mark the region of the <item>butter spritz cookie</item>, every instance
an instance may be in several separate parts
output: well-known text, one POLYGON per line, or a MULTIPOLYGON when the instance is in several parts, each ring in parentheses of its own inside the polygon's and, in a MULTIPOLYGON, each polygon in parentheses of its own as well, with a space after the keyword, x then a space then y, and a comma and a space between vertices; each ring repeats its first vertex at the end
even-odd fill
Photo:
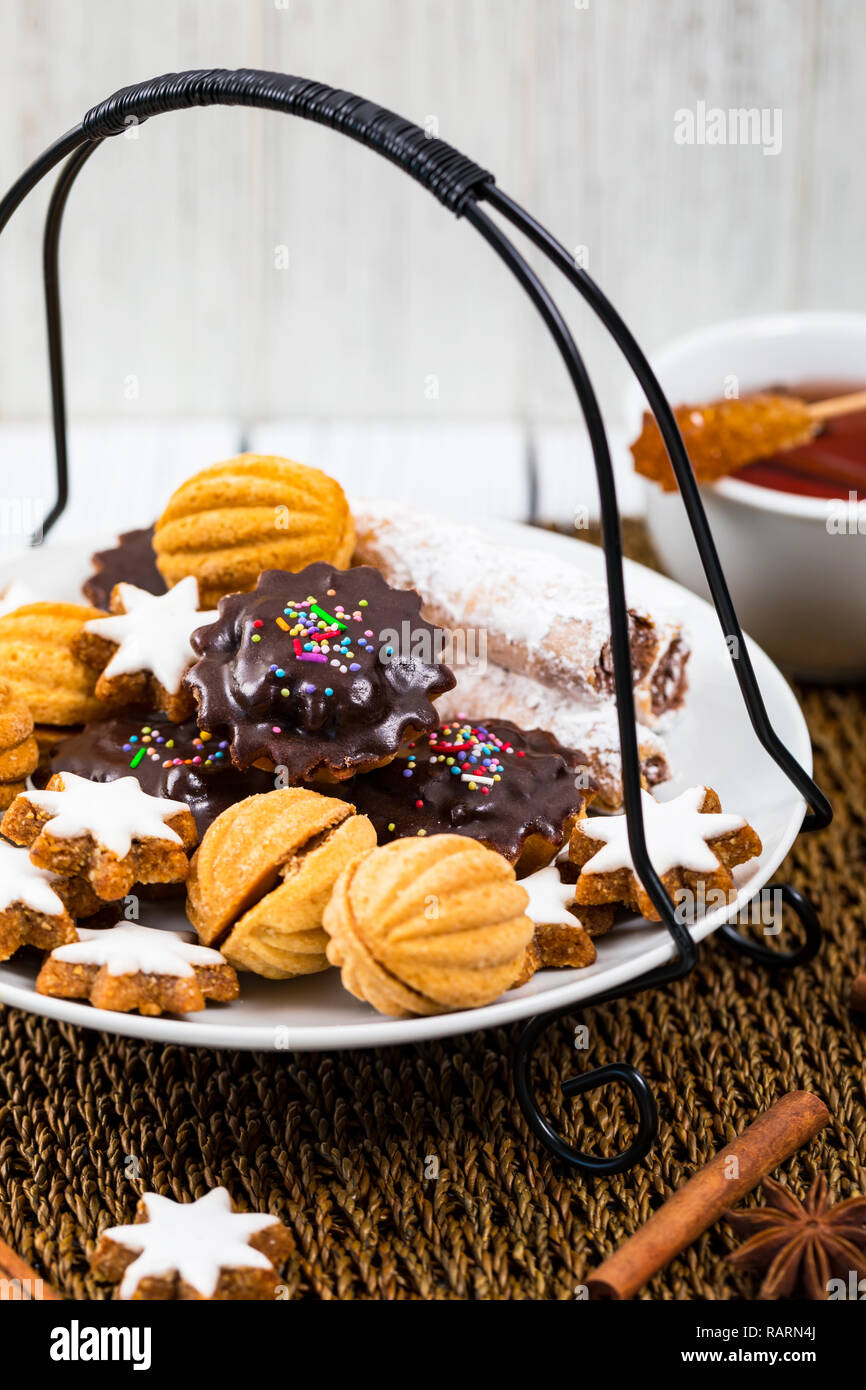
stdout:
POLYGON ((34 720, 29 708, 8 682, 0 679, 0 810, 5 810, 17 794, 25 789, 26 780, 35 770, 39 761, 39 748, 34 735, 34 720))
POLYGON ((279 1285, 275 1266, 285 1261, 295 1248, 291 1232, 273 1215, 236 1212, 226 1189, 216 1188, 194 1201, 180 1203, 158 1194, 146 1193, 138 1203, 134 1223, 105 1229, 89 1261, 96 1277, 117 1285, 117 1297, 122 1300, 151 1301, 274 1300, 279 1285))
POLYGON ((340 876, 324 916, 328 959, 341 969, 343 986, 358 999, 366 1001, 383 1014, 398 1017, 430 1015, 488 1005, 518 980, 535 928, 526 913, 528 897, 507 859, 470 839, 452 834, 397 840, 353 861, 340 876))
MULTIPOLYGON (((723 812, 717 793, 707 786, 696 786, 667 802, 659 802, 644 790, 641 795, 648 856, 669 895, 691 921, 696 914, 697 904, 713 896, 724 902, 736 891, 730 869, 762 853, 762 840, 742 815, 723 812)), ((660 917, 635 873, 628 841, 627 819, 623 816, 586 817, 573 830, 568 853, 579 869, 575 895, 578 906, 609 903, 621 904, 651 921, 660 917)))
POLYGON ((121 1012, 136 1011, 145 1016, 159 1016, 162 1012, 185 1013, 203 1010, 207 1000, 230 1002, 238 997, 237 974, 218 951, 192 942, 189 935, 122 921, 111 927, 96 929, 79 928, 79 939, 55 947, 46 958, 35 983, 37 992, 51 997, 89 1000, 94 1007, 121 1012))
POLYGON ((444 634, 420 617, 420 599, 414 591, 393 590, 376 570, 364 566, 343 570, 315 563, 297 574, 279 570, 265 570, 252 593, 233 594, 219 601, 219 620, 193 634, 193 647, 201 656, 185 678, 197 701, 199 726, 214 733, 225 729, 233 762, 242 769, 252 764, 283 768, 288 784, 315 778, 336 781, 389 762, 404 740, 439 726, 434 699, 454 686, 454 674, 439 660, 444 634))
POLYGON ((193 631, 216 620, 217 611, 198 611, 198 585, 194 578, 186 578, 165 594, 155 595, 128 583, 119 583, 110 594, 111 615, 88 620, 73 644, 76 655, 99 673, 95 688, 96 697, 111 709, 141 706, 162 710, 173 721, 185 720, 194 712, 195 700, 183 683, 186 672, 196 659, 190 640, 193 631))
POLYGON ((75 654, 75 643, 87 620, 105 616, 99 610, 81 605, 51 602, 37 602, 24 605, 0 618, 0 675, 29 709, 37 726, 66 727, 82 724, 98 716, 102 708, 95 694, 96 676, 92 669, 75 654))
POLYGON ((136 883, 184 883, 189 871, 188 854, 197 843, 196 825, 188 808, 182 803, 146 795, 133 776, 99 784, 66 772, 53 775, 44 791, 29 790, 19 795, 4 815, 0 830, 11 842, 29 848, 31 860, 37 866, 68 877, 84 877, 101 900, 114 901, 125 896, 136 883))
POLYGON ((202 606, 211 608, 222 595, 252 589, 260 573, 268 568, 297 571, 318 560, 340 567, 348 564, 354 548, 354 527, 348 503, 339 483, 320 470, 278 457, 246 453, 197 473, 177 489, 155 526, 154 545, 159 571, 170 588, 187 575, 198 579, 202 606))
POLYGON ((203 944, 217 946, 234 967, 271 978, 287 978, 319 972, 328 968, 322 919, 335 882, 345 865, 357 855, 375 848, 376 834, 369 820, 344 801, 304 789, 288 788, 254 796, 227 809, 212 823, 194 857, 188 883, 187 914, 203 944))

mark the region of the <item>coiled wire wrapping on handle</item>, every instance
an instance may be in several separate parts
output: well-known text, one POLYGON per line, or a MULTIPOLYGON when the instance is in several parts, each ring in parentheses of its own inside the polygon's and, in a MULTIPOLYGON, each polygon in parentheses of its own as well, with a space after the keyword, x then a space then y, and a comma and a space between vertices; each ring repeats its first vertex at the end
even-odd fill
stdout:
POLYGON ((162 112, 214 105, 243 105, 294 114, 339 131, 396 163, 437 197, 448 208, 459 216, 468 197, 494 176, 448 144, 429 136, 422 128, 391 111, 354 94, 313 81, 285 74, 247 69, 232 70, 218 69, 166 74, 151 81, 122 89, 88 111, 81 122, 85 138, 95 139, 122 133, 130 121, 143 121, 162 112))
MULTIPOLYGON (((0 203, 0 232, 31 189, 66 156, 72 156, 59 176, 45 224, 44 267, 58 495, 43 531, 46 535, 65 507, 69 495, 58 256, 60 226, 69 191, 84 164, 101 142, 155 115, 199 106, 242 105, 291 113, 335 129, 382 155, 430 190, 445 207, 471 222, 506 264, 536 306, 554 338, 574 386, 592 443, 599 488, 611 621, 611 636, 629 841, 635 868, 672 939, 672 960, 621 990, 610 991, 589 1002, 597 1003, 686 975, 696 962, 696 946, 687 928, 680 922, 647 854, 640 797, 640 771, 632 699, 632 681, 618 509, 606 432, 592 385, 576 344, 547 289, 500 228, 477 205, 485 197, 564 269, 608 327, 647 391, 683 491, 719 615, 727 631, 740 632, 673 413, 629 331, 592 281, 576 272, 565 250, 533 219, 497 189, 491 174, 450 146, 388 110, 355 95, 298 77, 247 69, 214 69, 169 74, 122 89, 98 104, 24 172, 0 203)), ((657 1120, 651 1095, 639 1073, 625 1065, 589 1072, 564 1085, 567 1095, 583 1092, 612 1079, 624 1081, 638 1100, 640 1123, 637 1139, 622 1155, 598 1160, 572 1149, 547 1123, 530 1087, 531 1052, 538 1035, 559 1013, 530 1020, 514 1058, 518 1093, 530 1126, 560 1157, 585 1171, 617 1172, 642 1157, 654 1137, 657 1120)), ((824 796, 777 738, 761 738, 766 749, 810 804, 814 829, 832 814, 824 796)), ((754 676, 740 686, 754 726, 763 731, 769 726, 754 676)))

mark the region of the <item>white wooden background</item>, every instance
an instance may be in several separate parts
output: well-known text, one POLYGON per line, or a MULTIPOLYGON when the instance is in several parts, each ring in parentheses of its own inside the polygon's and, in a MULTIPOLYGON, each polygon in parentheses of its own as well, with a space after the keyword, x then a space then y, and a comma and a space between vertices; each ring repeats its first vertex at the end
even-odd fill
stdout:
MULTIPOLYGON (((358 91, 423 124, 435 119, 440 135, 492 169, 500 183, 573 247, 587 247, 588 265, 649 347, 709 319, 790 307, 861 307, 866 299, 861 142, 866 122, 866 7, 861 0, 158 0, 1 0, 0 16, 0 179, 4 184, 91 104, 126 83, 189 66, 253 66, 299 73, 358 91), (782 108, 784 142, 777 158, 756 147, 683 147, 673 140, 674 110, 697 104, 782 108)), ((241 437, 353 473, 401 469, 398 490, 418 487, 411 450, 449 459, 444 477, 508 515, 526 512, 526 431, 535 431, 543 511, 566 513, 587 499, 564 480, 575 443, 575 406, 553 347, 492 252, 405 175, 334 133, 269 113, 215 109, 162 117, 102 148, 80 178, 67 213, 63 253, 70 409, 75 421, 76 507, 111 503, 118 515, 146 485, 137 465, 153 468, 158 500, 170 480, 241 437)), ((0 484, 7 493, 27 468, 43 479, 47 401, 39 262, 46 189, 33 197, 0 239, 0 417, 0 484)), ((603 336, 579 309, 570 315, 605 404, 614 419, 625 373, 603 336)))

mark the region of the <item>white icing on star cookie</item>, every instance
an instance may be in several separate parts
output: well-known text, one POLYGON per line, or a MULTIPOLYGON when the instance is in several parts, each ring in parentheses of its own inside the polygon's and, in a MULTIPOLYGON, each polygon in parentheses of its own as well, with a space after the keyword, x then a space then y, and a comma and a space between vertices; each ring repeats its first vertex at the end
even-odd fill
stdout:
POLYGON ((32 864, 27 849, 14 847, 0 839, 0 913, 18 904, 43 915, 58 916, 65 912, 64 904, 51 887, 57 880, 55 875, 32 864))
POLYGON ((181 836, 164 822, 187 809, 184 803, 145 794, 137 779, 131 776, 100 784, 68 772, 62 772, 63 790, 26 791, 26 799, 36 808, 49 812, 51 816, 48 826, 51 835, 58 838, 72 838, 90 833, 95 841, 122 859, 130 852, 133 839, 164 839, 181 846, 181 836))
MULTIPOLYGON (((706 841, 743 828, 747 824, 743 817, 733 814, 700 812, 707 790, 703 785, 687 790, 672 800, 661 803, 645 791, 641 791, 646 842, 650 861, 658 874, 662 875, 677 867, 698 872, 712 873, 719 868, 719 860, 706 841)), ((627 817, 623 814, 618 816, 588 817, 579 822, 577 831, 590 839, 604 841, 604 847, 582 866, 581 874, 600 874, 634 867, 627 835, 627 817)))
POLYGON ((145 1194, 142 1199, 148 1214, 147 1222, 109 1228, 103 1233, 103 1237, 137 1253, 137 1257, 126 1269, 119 1290, 120 1299, 131 1300, 142 1280, 148 1277, 164 1278, 176 1275, 204 1297, 211 1298, 216 1291, 222 1270, 255 1268, 273 1271, 273 1264, 268 1257, 248 1244, 250 1237, 275 1225, 277 1219, 268 1214, 234 1212, 228 1191, 218 1187, 192 1203, 179 1203, 156 1194, 145 1194))
POLYGON ((155 595, 128 583, 120 583, 117 588, 125 613, 91 620, 84 624, 84 630, 119 644, 103 673, 106 678, 141 672, 150 672, 171 695, 179 691, 183 676, 197 658, 189 640, 192 632, 200 627, 212 624, 219 616, 217 610, 198 612, 198 581, 189 575, 165 594, 155 595))
POLYGON ((111 976, 124 976, 139 973, 187 978, 194 974, 194 966, 208 967, 226 964, 225 958, 219 951, 198 945, 191 940, 191 934, 151 928, 138 924, 119 922, 111 928, 97 929, 79 928, 79 941, 53 949, 52 958, 68 963, 104 967, 111 976))
POLYGON ((529 896, 529 903, 524 913, 537 925, 565 925, 576 928, 580 925, 578 919, 567 910, 567 904, 573 904, 575 897, 575 884, 563 882, 558 868, 553 864, 538 870, 520 881, 520 886, 526 890, 529 896))

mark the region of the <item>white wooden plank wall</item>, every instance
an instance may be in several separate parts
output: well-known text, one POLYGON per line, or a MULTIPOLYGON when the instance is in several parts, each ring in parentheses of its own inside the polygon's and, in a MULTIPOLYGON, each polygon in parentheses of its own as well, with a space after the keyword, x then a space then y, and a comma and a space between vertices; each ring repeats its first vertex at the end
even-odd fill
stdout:
MULTIPOLYGON (((860 136, 866 122, 866 6, 856 0, 360 0, 31 0, 3 0, 0 10, 0 180, 5 187, 37 152, 112 89, 164 71, 192 66, 256 66, 297 72, 361 92, 421 123, 435 118, 440 135, 496 171, 498 182, 576 248, 648 347, 709 319, 790 307, 861 307, 866 300, 860 136), (673 140, 674 112, 700 103, 782 109, 783 140, 777 157, 754 146, 681 146, 673 140)), ((134 139, 108 141, 83 174, 67 210, 63 258, 70 411, 83 430, 110 420, 105 443, 79 449, 75 505, 83 505, 94 477, 120 510, 143 452, 151 448, 161 485, 184 449, 162 432, 164 421, 217 421, 203 441, 295 438, 364 481, 403 448, 394 422, 404 422, 411 438, 401 485, 414 485, 410 460, 442 455, 444 472, 483 498, 494 484, 500 512, 521 514, 525 494, 524 439, 535 429, 543 511, 568 516, 589 489, 569 471, 576 409, 556 353, 504 270, 476 235, 391 166, 333 133, 272 114, 208 109, 151 121, 134 139), (107 476, 99 471, 107 449, 117 461, 107 476), (472 422, 477 433, 454 433, 454 422, 472 422)), ((5 421, 44 421, 48 406, 39 264, 45 189, 34 196, 0 239, 0 412, 5 421)), ((616 354, 582 309, 569 315, 613 423, 625 376, 616 354)), ((0 432, 0 488, 11 488, 26 457, 47 464, 37 433, 22 456, 21 433, 0 432)))

